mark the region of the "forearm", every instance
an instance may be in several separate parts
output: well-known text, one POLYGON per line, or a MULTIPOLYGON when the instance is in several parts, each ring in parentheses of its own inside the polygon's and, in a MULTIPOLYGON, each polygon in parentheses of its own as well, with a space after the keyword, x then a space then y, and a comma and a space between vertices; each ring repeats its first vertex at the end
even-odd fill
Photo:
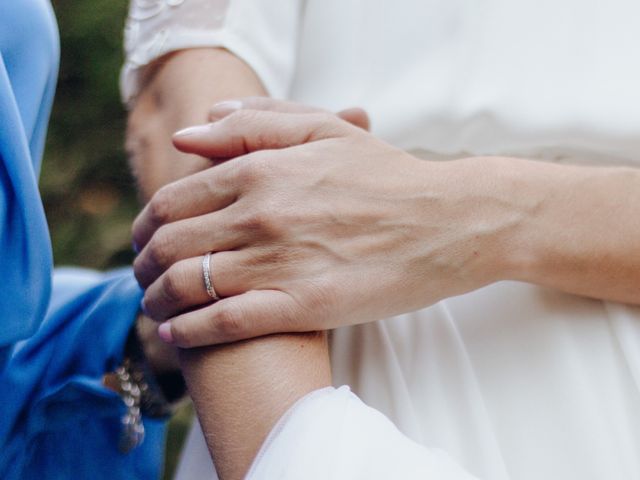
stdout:
MULTIPOLYGON (((268 432, 278 418, 296 399, 317 388, 331 384, 325 335, 305 334, 265 337, 237 344, 182 353, 183 370, 220 477, 224 480, 241 478, 268 432)), ((212 165, 204 158, 178 153, 171 144, 171 135, 177 130, 189 125, 206 122, 209 107, 219 100, 249 95, 265 95, 262 86, 250 68, 228 52, 213 49, 185 51, 174 55, 155 67, 148 77, 147 84, 131 112, 128 140, 133 166, 143 195, 146 200, 162 185, 212 165)))
POLYGON ((275 423, 295 401, 314 390, 330 385, 331 379, 325 334, 321 333, 274 335, 217 347, 180 351, 180 357, 209 449, 212 454, 219 477, 225 480, 243 478, 265 438, 275 423))
POLYGON ((129 115, 127 138, 127 148, 133 171, 139 183, 140 192, 146 201, 163 185, 211 166, 209 159, 178 152, 173 146, 171 139, 173 133, 185 127, 206 122, 210 107, 219 101, 249 95, 265 95, 264 89, 252 70, 242 61, 227 51, 219 49, 195 49, 181 51, 164 57, 146 69, 143 87, 129 115))
POLYGON ((511 159, 499 159, 497 168, 503 169, 509 194, 513 199, 528 196, 528 208, 517 228, 508 233, 510 237, 505 241, 508 270, 504 272, 506 278, 529 282, 580 295, 632 304, 640 304, 640 170, 631 168, 569 166, 511 159))

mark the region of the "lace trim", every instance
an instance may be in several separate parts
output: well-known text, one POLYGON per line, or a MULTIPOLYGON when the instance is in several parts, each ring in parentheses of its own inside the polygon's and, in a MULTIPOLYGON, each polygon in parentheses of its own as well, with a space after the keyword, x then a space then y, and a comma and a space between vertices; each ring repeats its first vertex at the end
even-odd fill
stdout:
POLYGON ((124 101, 128 101, 137 94, 139 88, 137 70, 171 50, 168 46, 177 32, 191 32, 198 31, 215 32, 223 28, 229 7, 230 0, 131 0, 128 17, 126 22, 124 36, 125 54, 126 58, 123 73, 122 85, 124 101))

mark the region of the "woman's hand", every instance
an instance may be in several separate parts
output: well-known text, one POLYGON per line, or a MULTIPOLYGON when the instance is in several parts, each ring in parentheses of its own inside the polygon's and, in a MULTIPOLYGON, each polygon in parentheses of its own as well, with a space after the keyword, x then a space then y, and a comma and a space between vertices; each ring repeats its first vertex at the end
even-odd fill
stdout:
POLYGON ((134 223, 134 241, 143 249, 133 265, 140 284, 145 288, 144 309, 156 320, 172 319, 160 327, 161 337, 185 347, 227 342, 276 332, 311 331, 374 320, 426 306, 442 298, 471 290, 498 279, 505 257, 499 241, 505 230, 515 229, 527 204, 515 207, 499 197, 493 177, 483 174, 499 160, 477 159, 443 163, 423 162, 333 115, 325 113, 281 113, 275 101, 253 99, 243 102, 226 102, 212 112, 215 122, 177 133, 173 141, 180 150, 212 158, 231 160, 166 186, 156 194, 134 223), (212 304, 203 283, 202 256, 213 250, 210 266, 213 285, 222 300, 212 304), (260 110, 250 109, 257 100, 260 110))

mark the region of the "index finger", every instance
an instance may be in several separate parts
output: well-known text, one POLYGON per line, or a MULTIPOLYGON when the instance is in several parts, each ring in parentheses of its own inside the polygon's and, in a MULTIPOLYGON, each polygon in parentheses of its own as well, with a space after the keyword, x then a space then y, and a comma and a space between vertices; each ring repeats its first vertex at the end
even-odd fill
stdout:
POLYGON ((343 136, 351 125, 332 114, 322 112, 306 113, 287 113, 274 111, 252 110, 240 109, 212 123, 190 127, 175 133, 173 137, 174 146, 181 151, 211 158, 231 158, 260 150, 275 149, 282 149, 329 138, 343 136))

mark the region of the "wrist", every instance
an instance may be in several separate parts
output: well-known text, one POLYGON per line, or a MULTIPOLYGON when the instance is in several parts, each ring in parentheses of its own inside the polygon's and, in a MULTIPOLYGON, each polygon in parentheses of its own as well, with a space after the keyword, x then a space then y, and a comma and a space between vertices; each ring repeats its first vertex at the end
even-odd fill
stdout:
POLYGON ((536 243, 539 237, 536 227, 536 220, 544 206, 549 180, 536 162, 509 157, 473 157, 447 163, 455 170, 450 179, 459 195, 465 198, 460 204, 465 213, 459 221, 467 229, 465 233, 471 245, 472 257, 469 263, 469 274, 472 290, 502 280, 525 280, 538 261, 539 247, 536 243))
MULTIPOLYGON (((611 221, 611 213, 619 209, 619 198, 623 197, 626 188, 635 188, 620 179, 628 179, 630 172, 625 170, 558 164, 514 159, 514 176, 518 177, 516 190, 513 195, 521 203, 527 202, 528 208, 513 236, 509 240, 506 278, 560 289, 580 294, 593 295, 590 285, 596 284, 613 260, 609 253, 600 252, 624 251, 624 243, 617 248, 611 248, 610 238, 624 238, 624 234, 616 236, 612 234, 619 224, 611 221)), ((602 289, 598 289, 597 294, 601 294, 602 289)))
POLYGON ((331 376, 326 335, 322 332, 308 332, 265 336, 235 343, 180 351, 180 358, 189 388, 209 449, 216 461, 216 469, 220 478, 243 478, 263 442, 275 424, 294 403, 308 393, 331 384, 331 376))
POLYGON ((552 201, 554 184, 557 180, 557 172, 549 172, 548 169, 557 166, 535 161, 509 157, 492 157, 487 161, 491 174, 487 194, 492 196, 502 206, 503 228, 498 229, 492 241, 491 251, 495 264, 494 281, 505 280, 513 280, 529 282, 535 282, 536 272, 542 263, 549 232, 543 228, 543 218, 549 210, 548 203, 552 201))

